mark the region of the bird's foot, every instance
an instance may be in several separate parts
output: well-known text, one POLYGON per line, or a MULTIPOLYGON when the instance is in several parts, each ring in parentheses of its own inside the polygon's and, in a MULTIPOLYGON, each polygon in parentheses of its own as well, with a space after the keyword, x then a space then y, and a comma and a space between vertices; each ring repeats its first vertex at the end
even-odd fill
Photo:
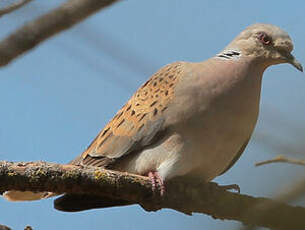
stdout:
POLYGON ((165 192, 165 187, 163 179, 161 177, 158 172, 154 171, 155 172, 150 172, 148 173, 148 177, 150 178, 152 185, 152 190, 154 194, 155 192, 157 185, 160 192, 160 195, 163 196, 165 192))
POLYGON ((240 193, 240 189, 239 185, 235 184, 231 184, 229 185, 225 185, 219 186, 225 190, 233 190, 237 192, 238 193, 240 193))

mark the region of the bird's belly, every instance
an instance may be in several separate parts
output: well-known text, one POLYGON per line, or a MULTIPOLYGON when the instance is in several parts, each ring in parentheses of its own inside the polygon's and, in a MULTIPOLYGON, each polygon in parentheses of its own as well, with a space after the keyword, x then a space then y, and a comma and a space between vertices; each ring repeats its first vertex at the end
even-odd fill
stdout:
POLYGON ((253 113, 242 113, 237 116, 233 115, 224 117, 218 117, 214 114, 209 115, 204 118, 204 122, 201 124, 196 124, 196 127, 192 127, 190 132, 184 132, 184 138, 186 141, 185 150, 190 156, 187 158, 191 159, 191 168, 189 173, 199 177, 206 181, 210 181, 211 180, 225 171, 235 157, 239 152, 243 145, 247 142, 251 135, 255 126, 257 118, 257 114, 253 113))
POLYGON ((213 179, 217 176, 221 174, 227 168, 238 153, 243 144, 247 141, 247 138, 237 137, 232 137, 228 138, 223 136, 217 138, 217 141, 213 138, 209 138, 204 141, 198 144, 198 148, 195 149, 191 146, 189 152, 193 159, 191 168, 188 174, 190 174, 201 178, 205 181, 209 181, 213 179), (230 141, 227 140, 230 139, 230 141))

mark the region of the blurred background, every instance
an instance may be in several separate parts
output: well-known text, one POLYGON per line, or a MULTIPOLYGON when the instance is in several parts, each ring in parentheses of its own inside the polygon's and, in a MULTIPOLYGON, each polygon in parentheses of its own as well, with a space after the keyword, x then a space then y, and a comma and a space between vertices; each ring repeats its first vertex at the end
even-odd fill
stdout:
MULTIPOLYGON (((249 25, 258 22, 275 24, 288 32, 294 41, 295 47, 294 54, 304 67, 305 61, 305 6, 303 0, 287 1, 243 1, 239 0, 215 1, 166 1, 162 0, 146 1, 125 1, 115 4, 93 16, 69 30, 55 36, 6 67, 0 69, 0 160, 19 161, 34 161, 41 160, 62 163, 66 163, 84 150, 103 127, 141 84, 163 65, 179 60, 198 62, 213 56, 223 49, 239 32, 249 25)), ((290 188, 304 176, 305 167, 285 164, 274 164, 258 167, 253 166, 256 162, 272 158, 279 154, 302 159, 305 158, 305 126, 304 119, 305 75, 287 64, 269 67, 264 75, 262 92, 260 116, 253 138, 241 158, 229 172, 214 181, 223 184, 239 184, 242 193, 254 196, 272 197, 290 188)), ((93 210, 77 213, 64 213, 53 209, 53 200, 19 203, 12 203, 0 198, 0 224, 4 224, 16 229, 22 229, 29 224, 35 229, 131 229, 140 229, 153 230, 157 228, 166 229, 239 229, 240 222, 215 220, 207 215, 197 214, 187 216, 172 210, 162 210, 155 213, 147 213, 137 205, 127 207, 93 210)), ((19 10, 0 18, 0 40, 27 22, 65 2, 60 0, 51 1, 34 1, 19 10)), ((11 4, 14 0, 0 0, 0 8, 11 4)), ((303 204, 300 199, 293 204, 303 204)))

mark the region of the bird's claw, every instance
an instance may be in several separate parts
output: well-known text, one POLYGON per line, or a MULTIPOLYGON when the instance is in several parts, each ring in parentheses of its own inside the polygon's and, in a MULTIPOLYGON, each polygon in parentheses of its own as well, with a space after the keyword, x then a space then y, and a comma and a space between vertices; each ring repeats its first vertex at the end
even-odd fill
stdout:
POLYGON ((161 198, 164 195, 165 191, 165 186, 163 180, 158 173, 159 172, 149 172, 148 175, 149 179, 150 178, 152 185, 152 190, 155 195, 155 192, 157 185, 160 192, 161 198))

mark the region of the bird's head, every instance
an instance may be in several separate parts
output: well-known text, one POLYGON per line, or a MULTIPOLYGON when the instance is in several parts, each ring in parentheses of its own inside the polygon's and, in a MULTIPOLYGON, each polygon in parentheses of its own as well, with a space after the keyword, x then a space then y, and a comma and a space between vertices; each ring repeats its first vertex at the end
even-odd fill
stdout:
POLYGON ((288 33, 284 31, 278 27, 270 24, 255 24, 250 26, 243 31, 230 43, 226 49, 235 49, 240 51, 244 55, 255 58, 258 60, 262 60, 266 66, 283 63, 289 63, 299 70, 303 72, 303 67, 295 58, 291 53, 293 49, 293 43, 288 33))

